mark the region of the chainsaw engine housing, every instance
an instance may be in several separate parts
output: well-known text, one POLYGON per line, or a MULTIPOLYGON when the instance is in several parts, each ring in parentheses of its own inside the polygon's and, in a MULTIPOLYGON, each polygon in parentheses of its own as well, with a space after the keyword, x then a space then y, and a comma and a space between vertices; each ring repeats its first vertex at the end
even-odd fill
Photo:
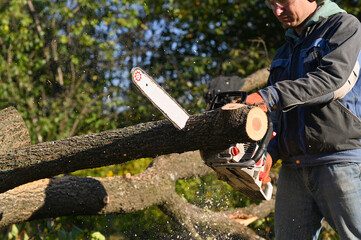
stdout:
MULTIPOLYGON (((268 131, 265 136, 261 141, 255 141, 243 143, 239 143, 231 144, 228 148, 221 151, 215 152, 207 150, 201 151, 201 155, 204 162, 216 172, 219 179, 225 181, 234 188, 253 200, 270 200, 272 195, 273 188, 272 183, 262 184, 262 181, 265 174, 264 170, 266 154, 265 153, 267 145, 272 135, 272 124, 269 119, 268 131)), ((246 92, 235 91, 230 92, 223 92, 218 94, 214 97, 209 105, 209 110, 212 110, 233 101, 236 97, 239 102, 244 102, 247 96, 246 92)))

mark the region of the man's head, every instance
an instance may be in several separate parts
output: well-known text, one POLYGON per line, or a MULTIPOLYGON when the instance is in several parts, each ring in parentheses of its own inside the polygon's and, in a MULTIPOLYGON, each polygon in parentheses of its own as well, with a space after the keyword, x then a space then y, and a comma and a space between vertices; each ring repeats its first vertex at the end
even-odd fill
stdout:
POLYGON ((271 8, 274 14, 281 23, 282 23, 284 27, 288 28, 295 29, 298 34, 300 34, 305 23, 310 18, 317 8, 317 4, 315 0, 266 0, 266 3, 269 8, 271 8))

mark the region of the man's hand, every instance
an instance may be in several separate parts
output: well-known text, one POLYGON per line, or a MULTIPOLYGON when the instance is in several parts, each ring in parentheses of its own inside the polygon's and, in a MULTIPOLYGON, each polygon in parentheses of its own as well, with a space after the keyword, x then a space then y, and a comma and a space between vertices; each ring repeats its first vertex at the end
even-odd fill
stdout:
POLYGON ((265 112, 267 112, 267 107, 264 100, 260 94, 256 92, 256 93, 251 94, 247 96, 245 103, 248 105, 255 105, 262 109, 265 112))
POLYGON ((272 166, 272 157, 267 153, 265 161, 265 165, 263 174, 262 183, 265 184, 271 181, 271 178, 269 177, 269 173, 272 166))

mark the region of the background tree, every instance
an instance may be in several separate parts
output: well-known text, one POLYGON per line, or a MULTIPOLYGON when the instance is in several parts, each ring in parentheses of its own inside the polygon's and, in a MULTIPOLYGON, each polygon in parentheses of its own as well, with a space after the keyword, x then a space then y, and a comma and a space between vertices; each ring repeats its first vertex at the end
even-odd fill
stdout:
MULTIPOLYGON (((111 39, 112 32, 120 28, 128 28, 138 25, 137 11, 131 6, 131 2, 123 1, 40 1, 3 1, 0 11, 2 16, 0 29, 1 49, 0 63, 1 69, 1 106, 15 105, 26 121, 31 131, 33 143, 62 138, 82 133, 92 132, 115 127, 116 123, 113 110, 108 104, 115 104, 106 100, 116 97, 121 86, 114 87, 111 83, 120 74, 116 66, 119 65, 114 59, 117 46, 111 39), (108 119, 101 118, 106 115, 108 119)), ((136 4, 142 4, 141 0, 136 4)))

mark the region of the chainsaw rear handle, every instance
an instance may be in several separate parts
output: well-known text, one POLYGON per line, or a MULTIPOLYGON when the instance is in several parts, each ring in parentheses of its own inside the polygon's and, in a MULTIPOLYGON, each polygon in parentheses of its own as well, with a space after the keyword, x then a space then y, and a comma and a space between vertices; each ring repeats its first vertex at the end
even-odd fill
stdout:
POLYGON ((212 110, 224 105, 224 104, 217 102, 221 99, 224 98, 235 97, 239 97, 237 100, 237 102, 242 103, 244 103, 247 97, 247 93, 243 91, 228 91, 226 92, 221 92, 215 95, 211 102, 209 106, 209 110, 212 110), (221 106, 217 106, 218 103, 221 106))

